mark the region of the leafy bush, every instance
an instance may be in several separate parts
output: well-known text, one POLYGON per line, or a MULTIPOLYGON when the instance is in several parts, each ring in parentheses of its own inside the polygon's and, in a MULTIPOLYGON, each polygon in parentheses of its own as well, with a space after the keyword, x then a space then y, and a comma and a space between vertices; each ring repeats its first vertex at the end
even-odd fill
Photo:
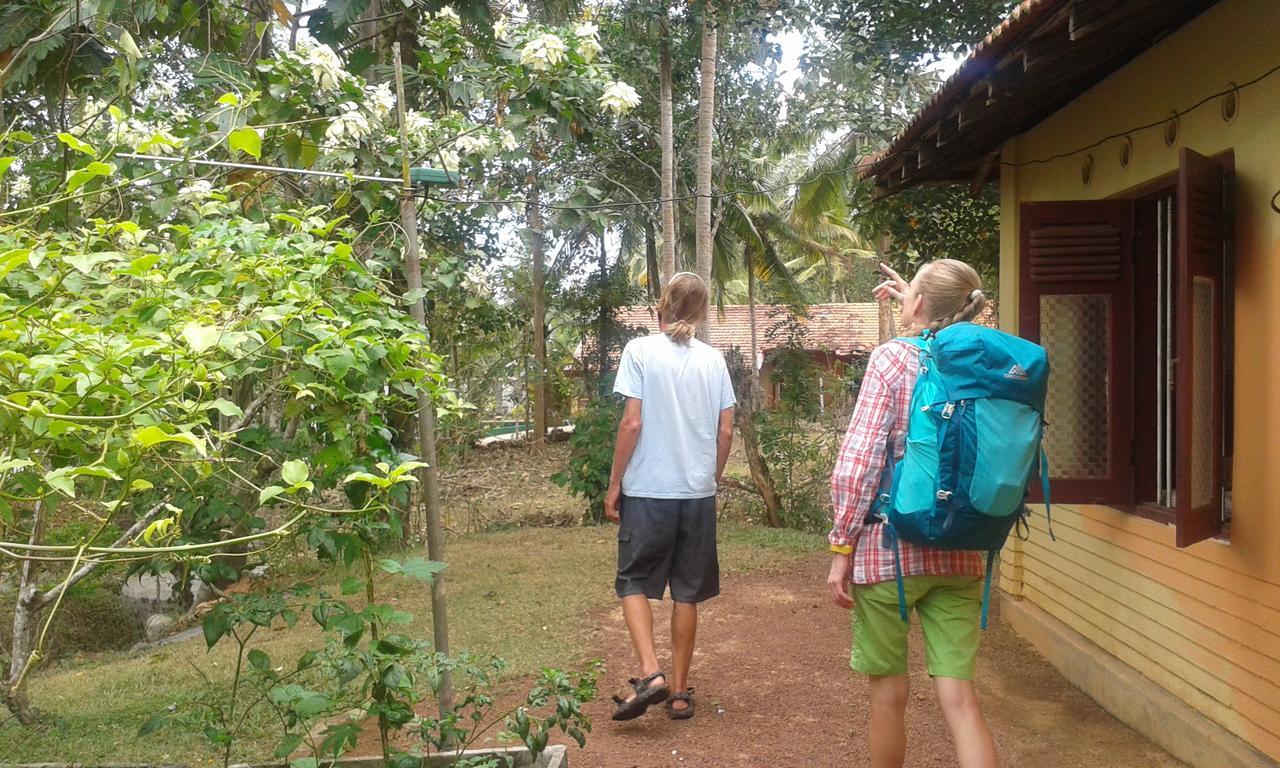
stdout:
POLYGON ((604 519, 604 498, 608 488, 618 425, 622 411, 622 405, 611 398, 597 398, 577 417, 574 433, 570 439, 570 457, 565 468, 553 476, 553 481, 586 501, 588 506, 583 521, 592 524, 600 524, 604 519))
POLYGON ((835 426, 819 407, 819 369, 804 345, 804 328, 792 318, 769 329, 769 336, 784 342, 770 353, 773 382, 779 385, 779 398, 771 409, 763 409, 756 413, 756 424, 761 453, 773 479, 781 502, 780 520, 787 527, 810 531, 826 530, 830 523, 828 482, 837 447, 838 433, 835 426))

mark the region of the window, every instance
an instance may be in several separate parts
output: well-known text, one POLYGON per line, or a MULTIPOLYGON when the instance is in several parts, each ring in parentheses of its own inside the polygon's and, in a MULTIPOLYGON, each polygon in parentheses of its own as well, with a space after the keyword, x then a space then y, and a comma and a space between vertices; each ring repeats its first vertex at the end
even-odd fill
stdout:
POLYGON ((1177 546, 1184 547, 1219 533, 1230 509, 1231 407, 1231 244, 1229 174, 1223 163, 1183 148, 1176 182, 1139 199, 1029 203, 1022 207, 1020 317, 1022 334, 1047 348, 1052 371, 1046 408, 1046 447, 1050 460, 1055 501, 1108 504, 1166 518, 1177 523, 1177 546))

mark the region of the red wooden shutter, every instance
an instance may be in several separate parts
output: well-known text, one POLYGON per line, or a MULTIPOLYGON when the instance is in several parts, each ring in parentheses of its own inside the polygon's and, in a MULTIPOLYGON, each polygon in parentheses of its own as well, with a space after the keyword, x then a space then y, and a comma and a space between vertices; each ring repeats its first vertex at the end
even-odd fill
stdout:
POLYGON ((1222 441, 1224 293, 1224 174, 1222 164, 1184 147, 1181 151, 1177 196, 1178 252, 1176 295, 1177 311, 1175 386, 1176 499, 1175 508, 1178 547, 1185 547, 1219 533, 1222 520, 1222 441))
POLYGON ((1020 330, 1023 336, 1047 348, 1051 372, 1046 414, 1045 444, 1050 460, 1053 501, 1076 503, 1128 504, 1132 502, 1132 267, 1133 213, 1131 201, 1104 200, 1023 204, 1021 211, 1020 256, 1020 330))

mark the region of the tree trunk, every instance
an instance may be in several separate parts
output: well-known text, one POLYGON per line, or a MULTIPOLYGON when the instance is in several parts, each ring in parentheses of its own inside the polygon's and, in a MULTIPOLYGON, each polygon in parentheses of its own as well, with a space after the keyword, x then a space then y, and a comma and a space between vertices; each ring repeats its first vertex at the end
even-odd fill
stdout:
MULTIPOLYGON (((879 343, 883 344, 892 339, 896 334, 892 300, 879 301, 879 326, 878 331, 879 343)), ((890 244, 890 237, 886 234, 881 237, 877 254, 878 260, 883 261, 887 256, 890 244)))
POLYGON ((750 334, 750 358, 749 362, 751 393, 753 397, 752 408, 759 408, 761 398, 758 361, 759 357, 755 294, 755 279, 753 267, 749 262, 747 268, 747 277, 748 299, 750 334))
POLYGON ((660 8, 660 39, 659 43, 660 71, 660 89, 659 98, 661 169, 660 189, 662 225, 661 285, 657 286, 658 295, 676 271, 676 246, 677 238, 675 212, 675 175, 676 165, 674 147, 672 66, 670 44, 670 30, 667 19, 667 8, 664 2, 660 8))
POLYGON ((269 0, 250 0, 248 7, 250 18, 250 28, 244 40, 242 53, 244 60, 251 65, 262 59, 270 58, 272 54, 272 44, 271 29, 275 12, 269 0))
MULTIPOLYGON (((709 287, 711 283, 712 252, 713 246, 711 221, 712 203, 711 193, 713 148, 718 27, 714 0, 706 0, 704 9, 701 48, 700 87, 697 130, 698 136, 696 171, 696 272, 709 287)), ((704 341, 709 341, 709 323, 703 323, 699 330, 699 337, 704 341)), ((709 307, 710 312, 710 291, 708 291, 709 307)))
MULTIPOLYGON (((24 560, 20 566, 17 596, 14 612, 12 645, 10 651, 10 664, 4 688, 4 699, 11 713, 22 725, 32 725, 35 721, 35 715, 30 706, 25 684, 26 669, 33 661, 32 657, 36 642, 36 634, 40 616, 39 594, 34 561, 24 560)), ((42 543, 45 519, 43 501, 37 501, 33 511, 29 544, 37 545, 42 543)))
POLYGON ((531 237, 532 281, 532 314, 535 364, 534 377, 533 433, 531 445, 535 451, 540 450, 545 443, 547 423, 546 353, 544 290, 545 273, 544 238, 541 204, 540 173, 542 164, 536 155, 532 161, 531 179, 527 211, 527 224, 531 237))
POLYGON ((660 277, 660 269, 654 225, 651 219, 646 216, 644 220, 646 255, 647 292, 651 301, 659 298, 661 291, 661 287, 666 278, 660 277))
MULTIPOLYGON (((25 686, 32 668, 39 663, 42 650, 39 629, 41 616, 46 607, 56 604, 62 594, 99 569, 102 563, 90 562, 82 565, 55 586, 43 592, 39 591, 38 581, 40 574, 36 573, 34 561, 24 560, 20 568, 17 598, 14 611, 13 637, 9 670, 1 693, 7 706, 21 724, 30 725, 36 721, 36 714, 30 705, 25 686)), ((162 503, 154 506, 139 518, 112 543, 111 547, 122 547, 139 535, 146 527, 166 511, 166 505, 162 503)), ((43 502, 36 502, 32 516, 29 544, 35 545, 43 543, 46 513, 43 502)))
POLYGON ((610 309, 608 283, 608 263, 605 239, 606 231, 602 229, 599 240, 598 265, 600 280, 600 297, 597 334, 598 378, 597 386, 602 396, 608 396, 606 381, 609 370, 609 342, 607 335, 610 309))
POLYGON ((761 452, 755 424, 756 409, 750 369, 744 365, 741 354, 727 354, 726 358, 738 403, 735 413, 735 422, 741 438, 753 483, 764 504, 765 522, 767 526, 777 528, 782 526, 781 513, 782 505, 770 472, 761 452))

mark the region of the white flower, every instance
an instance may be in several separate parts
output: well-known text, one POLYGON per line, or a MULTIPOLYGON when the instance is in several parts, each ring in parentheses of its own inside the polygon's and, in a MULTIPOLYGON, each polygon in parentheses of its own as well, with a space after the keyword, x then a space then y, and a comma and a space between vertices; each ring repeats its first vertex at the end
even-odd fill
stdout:
POLYGON ((204 179, 200 179, 192 182, 178 190, 178 200, 186 202, 198 202, 202 201, 212 193, 213 189, 212 183, 204 179))
POLYGON ((343 105, 344 112, 340 115, 326 128, 325 135, 326 140, 340 142, 345 138, 358 142, 367 136, 372 132, 372 127, 366 117, 358 111, 358 106, 353 103, 347 103, 343 105))
POLYGON ((602 50, 602 48, 598 41, 593 37, 578 38, 577 49, 581 56, 589 63, 593 62, 602 50))
POLYGON ((492 146, 492 142, 488 136, 478 133, 470 133, 458 137, 455 141, 455 146, 458 151, 463 154, 480 154, 485 152, 492 146))
POLYGON ((456 25, 461 23, 461 19, 451 6, 445 6, 438 11, 435 15, 437 19, 449 22, 456 25))
POLYGON ((515 151, 519 145, 513 133, 506 129, 502 129, 499 141, 503 151, 510 152, 515 151))
POLYGON ((437 154, 437 158, 444 170, 451 171, 456 171, 460 163, 460 158, 459 153, 451 149, 443 149, 437 154))
POLYGON ((182 140, 174 136, 165 126, 148 123, 136 118, 117 117, 117 113, 112 113, 113 128, 111 138, 115 142, 129 146, 135 153, 169 155, 184 144, 182 140))
POLYGON ((21 199, 27 197, 31 191, 31 179, 26 175, 20 174, 14 176, 10 183, 10 193, 14 199, 21 199))
POLYGON ((639 105, 640 97, 633 87, 621 81, 614 81, 607 86, 598 102, 600 107, 613 112, 617 115, 622 115, 639 105))
POLYGON ((478 264, 473 264, 466 272, 464 276, 464 281, 472 292, 482 297, 489 297, 492 293, 492 289, 487 276, 483 267, 478 264))
POLYGON ((558 64, 563 60, 567 50, 565 43, 557 36, 549 33, 545 33, 528 42, 521 51, 521 63, 537 71, 545 71, 558 64))
POLYGON ((508 17, 503 14, 493 26, 493 32, 496 40, 502 41, 508 39, 510 23, 508 17))
POLYGON ((310 70, 317 88, 322 92, 335 90, 351 76, 345 71, 341 59, 328 45, 311 43, 305 47, 298 47, 305 57, 305 63, 310 70))
POLYGON ((380 120, 384 120, 395 110, 395 97, 388 83, 383 83, 373 87, 365 87, 365 101, 370 107, 374 115, 380 120))
POLYGON ((430 141, 434 127, 432 120, 421 112, 410 110, 405 115, 406 131, 410 140, 417 146, 430 141))
POLYGON ((584 22, 575 27, 575 35, 580 38, 590 38, 594 39, 597 37, 599 28, 595 23, 589 22, 584 22))

